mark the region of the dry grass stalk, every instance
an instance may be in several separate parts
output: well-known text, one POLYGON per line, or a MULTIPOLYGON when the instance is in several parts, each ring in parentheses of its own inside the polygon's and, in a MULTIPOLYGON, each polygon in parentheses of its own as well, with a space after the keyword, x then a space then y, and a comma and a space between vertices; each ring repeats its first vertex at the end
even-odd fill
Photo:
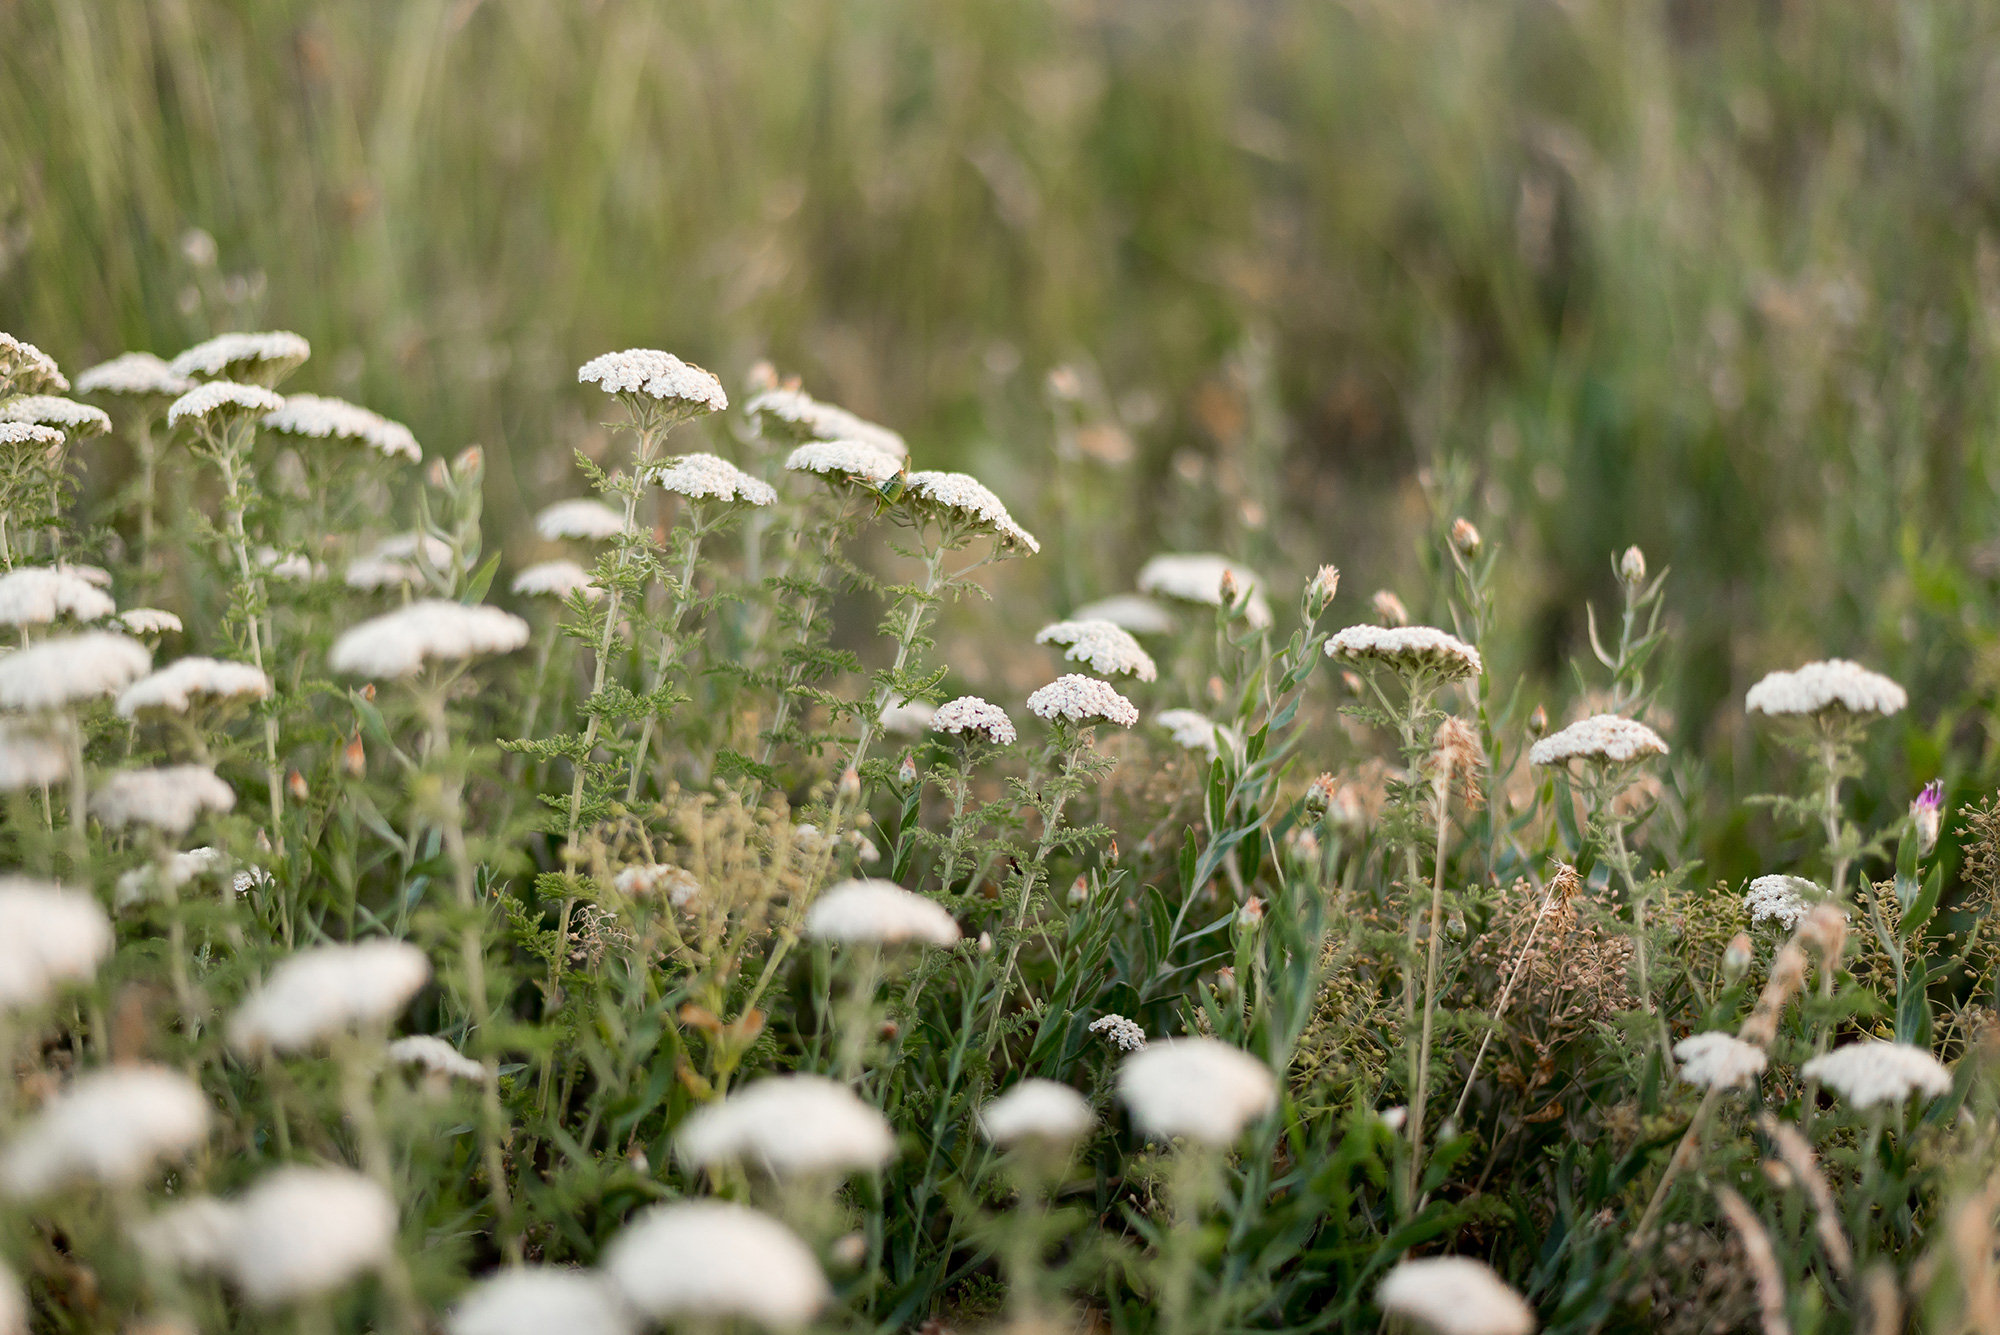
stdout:
POLYGON ((1761 1220, 1743 1198, 1728 1187, 1717 1186, 1715 1193, 1725 1215, 1738 1235, 1755 1280, 1765 1335, 1790 1335, 1791 1329, 1786 1310, 1786 1297, 1783 1278, 1771 1239, 1761 1220))
POLYGON ((1811 1199, 1816 1215, 1816 1228, 1832 1265, 1843 1278, 1851 1273, 1853 1262, 1852 1247, 1840 1222, 1838 1204, 1810 1144, 1796 1126, 1766 1112, 1760 1115, 1759 1124, 1775 1145, 1782 1160, 1811 1199))

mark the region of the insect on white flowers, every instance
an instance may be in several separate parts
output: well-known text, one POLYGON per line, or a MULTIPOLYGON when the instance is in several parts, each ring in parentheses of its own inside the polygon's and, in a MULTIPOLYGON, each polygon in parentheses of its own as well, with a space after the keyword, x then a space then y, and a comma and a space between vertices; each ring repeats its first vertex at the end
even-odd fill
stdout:
POLYGON ((395 1201, 373 1180, 346 1169, 285 1167, 260 1178, 233 1208, 235 1224, 222 1260, 231 1277, 253 1303, 267 1307, 325 1294, 390 1260, 397 1224, 395 1201))
POLYGON ((1615 715, 1599 714, 1577 722, 1535 743, 1529 757, 1532 765, 1545 767, 1563 764, 1572 759, 1595 760, 1623 764, 1653 756, 1668 754, 1669 748, 1653 729, 1639 721, 1615 715))
POLYGON ((151 666, 151 652, 137 641, 115 633, 98 631, 48 640, 0 658, 0 707, 18 710, 48 710, 79 701, 112 696, 145 674, 151 666))
POLYGON ((1149 1044, 1120 1063, 1117 1092, 1142 1131, 1161 1138, 1183 1137, 1212 1146, 1225 1146, 1234 1141, 1248 1123, 1267 1114, 1276 1105, 1277 1087, 1268 1065, 1241 1050, 1207 1037, 1184 1037, 1149 1044))
POLYGON ((107 828, 117 829, 140 824, 173 834, 185 833, 204 812, 226 813, 235 807, 236 793, 207 766, 191 764, 120 772, 112 776, 97 792, 91 802, 91 810, 107 828))
POLYGON ((1763 1048, 1726 1032, 1712 1031, 1691 1035, 1674 1046, 1674 1055, 1680 1061, 1679 1079, 1702 1088, 1727 1089, 1746 1087, 1767 1069, 1768 1057, 1763 1048))
POLYGON ((642 1214, 613 1240, 604 1257, 604 1269, 629 1305, 655 1318, 714 1322, 740 1317, 771 1329, 790 1329, 806 1325, 831 1297, 824 1275, 809 1248, 780 1222, 744 1206, 720 1200, 704 1199, 656 1206, 642 1214))
POLYGON ((1157 668, 1153 659, 1130 633, 1110 620, 1061 620, 1044 627, 1037 633, 1036 643, 1066 645, 1065 659, 1082 663, 1104 676, 1131 674, 1144 683, 1157 680, 1157 668))
POLYGON ((60 984, 88 982, 113 946, 113 932, 109 918, 90 892, 69 889, 59 884, 17 876, 0 876, 0 1005, 17 1008, 35 1005, 47 999, 60 984))
POLYGON ((269 697, 273 686, 268 676, 250 664, 194 656, 182 658, 146 676, 120 693, 115 709, 121 717, 132 718, 147 710, 184 714, 199 700, 220 703, 237 700, 261 700, 269 697))
POLYGON ((1039 717, 1050 720, 1060 718, 1073 722, 1083 722, 1101 719, 1129 728, 1137 723, 1139 715, 1135 706, 1106 682, 1078 674, 1067 674, 1031 694, 1027 701, 1028 710, 1039 717))
POLYGON ((976 696, 962 696, 935 709, 930 721, 931 730, 953 734, 977 736, 997 745, 1011 745, 1016 739, 1016 729, 1004 710, 976 696))
POLYGON ((1032 553, 1039 553, 1039 543, 1034 536, 1015 522, 997 495, 968 474, 928 470, 908 474, 909 496, 913 507, 934 511, 943 519, 970 524, 997 537, 1005 548, 1021 547, 1032 553))
POLYGON ((161 1161, 181 1156, 207 1137, 209 1106, 200 1089, 181 1073, 157 1066, 121 1066, 84 1074, 42 1108, 0 1153, 0 1184, 15 1199, 40 1197, 70 1182, 85 1180, 129 1188, 143 1182, 161 1161))
POLYGON ((1375 1290, 1375 1302, 1384 1312, 1416 1323, 1438 1335, 1531 1335, 1537 1324, 1532 1308, 1487 1264, 1471 1257, 1442 1256, 1407 1259, 1396 1264, 1375 1290))
POLYGON ((962 933, 948 912, 934 901, 878 878, 841 881, 821 895, 806 913, 805 934, 812 938, 831 941, 889 943, 916 942, 945 947, 958 942, 962 933))
POLYGON ((895 1155, 895 1134, 880 1112, 860 1099, 848 1086, 817 1075, 799 1074, 763 1078, 691 1114, 676 1132, 676 1152, 689 1166, 704 1167, 729 1162, 755 1166, 780 1177, 876 1170, 895 1155))
POLYGON ((84 623, 98 620, 116 611, 113 600, 89 581, 71 571, 53 567, 19 567, 0 576, 0 624, 18 627, 49 625, 61 617, 84 623))
POLYGON ((449 1335, 547 1335, 558 1331, 565 1335, 629 1335, 634 1322, 604 1278, 588 1271, 549 1266, 507 1267, 471 1288, 448 1314, 444 1326, 449 1335))
POLYGON ((354 675, 388 678, 410 676, 432 661, 458 662, 479 655, 509 653, 523 646, 529 637, 529 625, 521 618, 497 608, 435 600, 423 600, 345 631, 336 641, 328 659, 335 671, 354 675))
POLYGON ((981 1133, 995 1144, 1006 1145, 1033 1140, 1062 1143, 1072 1142, 1089 1133, 1096 1124, 1089 1102, 1072 1087, 1045 1079, 1030 1078, 1020 1082, 981 1109, 978 1122, 981 1133))
POLYGON ((1422 672, 1435 674, 1449 681, 1480 675, 1484 667, 1477 650, 1449 633, 1430 627, 1385 627, 1362 624, 1343 629, 1328 640, 1324 651, 1329 657, 1361 665, 1377 664, 1408 673, 1422 672))
POLYGON ((598 501, 580 498, 556 502, 539 512, 534 520, 537 533, 546 540, 576 539, 593 541, 610 539, 626 531, 625 520, 618 512, 598 501))
POLYGON ((778 494, 769 484, 746 473, 732 463, 710 453, 697 452, 681 456, 655 469, 651 477, 662 489, 693 499, 711 499, 760 507, 775 504, 778 494))
POLYGON ((232 1015, 227 1032, 232 1045, 247 1052, 270 1048, 285 1051, 304 1049, 343 1031, 362 1025, 383 1023, 400 1013, 431 976, 430 962, 421 950, 400 940, 374 939, 352 944, 330 944, 307 949, 284 959, 232 1015))
POLYGON ((1801 1073, 1837 1091, 1850 1104, 1861 1111, 1885 1103, 1902 1103, 1912 1092, 1933 1098, 1951 1091, 1953 1074, 1927 1050, 1909 1044, 1879 1040, 1870 1040, 1842 1046, 1802 1064, 1801 1073))
POLYGON ((1836 711, 1852 714, 1894 715, 1907 705, 1907 693, 1891 679, 1845 659, 1809 663, 1795 670, 1771 672, 1750 688, 1745 699, 1746 711, 1771 716, 1811 716, 1836 711))
POLYGON ((1223 605, 1225 580, 1234 588, 1234 601, 1242 604, 1247 624, 1258 630, 1273 625, 1273 615, 1264 595, 1261 579, 1250 568, 1224 557, 1211 553, 1189 554, 1160 554, 1146 561, 1135 582, 1140 593, 1157 594, 1187 602, 1213 606, 1223 605))
POLYGON ((269 430, 304 438, 349 440, 366 445, 382 456, 420 463, 423 451, 409 428, 361 406, 337 398, 304 393, 287 395, 282 406, 264 416, 263 425, 269 430))

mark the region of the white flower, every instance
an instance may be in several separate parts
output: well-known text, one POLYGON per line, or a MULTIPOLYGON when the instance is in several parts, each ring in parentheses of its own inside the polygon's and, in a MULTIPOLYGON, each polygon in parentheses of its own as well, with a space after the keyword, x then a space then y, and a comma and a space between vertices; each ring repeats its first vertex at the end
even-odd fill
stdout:
POLYGON ((58 573, 80 579, 100 589, 109 589, 112 582, 109 572, 98 566, 60 562, 54 568, 58 573))
POLYGON ((214 701, 267 699, 273 690, 269 677, 252 665, 203 657, 184 657, 134 683, 118 696, 116 711, 122 717, 131 718, 146 710, 161 710, 185 714, 198 696, 214 701))
POLYGON ((1237 600, 1244 600, 1246 621, 1257 630, 1273 625, 1273 616, 1263 593, 1262 580, 1246 566, 1214 554, 1161 554, 1150 559, 1140 570, 1136 583, 1140 593, 1152 593, 1211 606, 1220 606, 1224 600, 1222 591, 1225 575, 1234 582, 1237 600))
POLYGON ((515 594, 544 595, 565 599, 573 592, 581 590, 586 602, 595 603, 602 597, 602 590, 592 583, 589 574, 575 561, 559 559, 536 564, 520 571, 510 586, 515 594))
POLYGON ((1240 747, 1240 736, 1234 728, 1216 723, 1200 713, 1191 709, 1175 708, 1156 713, 1154 722, 1167 729, 1175 743, 1185 749, 1205 751, 1212 761, 1226 747, 1233 755, 1240 747))
POLYGON ((239 1222, 235 1207, 211 1196, 193 1196, 157 1212, 135 1227, 131 1237, 138 1250, 157 1264, 195 1271, 219 1270, 225 1266, 239 1222))
POLYGON ((454 558, 451 546, 442 540, 428 534, 406 533, 381 541, 371 554, 350 564, 344 580, 350 589, 373 590, 396 586, 422 584, 426 577, 417 554, 421 548, 422 559, 434 571, 449 570, 454 558))
POLYGON ((225 855, 216 848, 205 846, 172 854, 164 864, 149 863, 122 873, 117 882, 114 907, 121 910, 150 898, 155 890, 163 885, 177 889, 201 876, 220 871, 226 863, 225 855))
POLYGON ((1138 712, 1135 706, 1107 683, 1079 674, 1067 674, 1031 694, 1026 701, 1029 711, 1045 719, 1063 718, 1077 722, 1100 718, 1129 728, 1138 722, 1138 712))
POLYGON ((254 1304, 266 1307, 326 1293, 390 1259, 397 1227, 396 1204, 386 1191, 370 1179, 347 1169, 284 1167, 261 1178, 235 1207, 235 1224, 223 1261, 237 1284, 254 1304))
POLYGON ((7 422, 0 422, 0 446, 61 446, 66 440, 64 433, 54 428, 35 424, 7 422))
POLYGON ((486 605, 471 606, 439 600, 423 600, 348 630, 336 640, 328 660, 337 672, 373 677, 399 677, 415 673, 429 660, 461 660, 484 654, 508 653, 521 647, 529 637, 529 625, 519 617, 486 605))
POLYGON ((1768 1058, 1763 1048, 1720 1030, 1695 1034, 1675 1044, 1674 1053, 1681 1063, 1679 1075, 1682 1080, 1699 1087, 1721 1089, 1739 1088, 1749 1084, 1766 1069, 1768 1058))
POLYGON ((1404 672, 1435 672, 1449 681, 1481 674, 1484 668, 1478 650, 1446 632, 1430 627, 1383 627, 1371 625, 1355 625, 1338 632, 1326 642, 1327 656, 1360 664, 1379 663, 1404 672))
POLYGON ((604 1279, 585 1270, 535 1266, 507 1268, 482 1281, 461 1297, 444 1321, 448 1335, 627 1335, 634 1323, 604 1279))
POLYGON ((825 892, 810 908, 805 918, 805 933, 810 937, 829 941, 890 943, 912 941, 945 947, 958 942, 962 933, 948 912, 937 903, 880 878, 842 881, 825 892))
POLYGON ((871 448, 898 460, 908 458, 908 448, 902 436, 891 430, 867 421, 842 408, 816 400, 801 390, 780 388, 762 392, 751 400, 746 411, 755 416, 784 422, 791 437, 826 442, 850 442, 871 448))
POLYGON ((1900 1103, 1912 1092, 1934 1097, 1950 1092, 1953 1075, 1930 1052, 1912 1045, 1879 1040, 1873 1040, 1844 1045, 1803 1064, 1801 1073, 1834 1089, 1858 1110, 1884 1103, 1900 1103))
POLYGON ((1130 673, 1144 683, 1157 680, 1157 669, 1153 659, 1130 633, 1109 620, 1060 620, 1045 627, 1036 635, 1036 643, 1068 645, 1065 659, 1084 663, 1094 671, 1107 676, 1130 673))
POLYGON ((85 370, 77 377, 76 388, 78 393, 147 396, 179 396, 195 386, 192 381, 173 372, 166 361, 149 352, 129 352, 85 370))
POLYGON ((0 331, 0 390, 26 392, 45 389, 64 392, 71 387, 54 360, 35 346, 0 331))
POLYGON ((654 470, 653 480, 665 490, 694 499, 709 498, 758 506, 772 505, 777 499, 776 491, 768 484, 744 472, 732 463, 711 453, 698 452, 685 455, 654 470))
POLYGON ((389 1044, 387 1051, 388 1060, 393 1064, 418 1066, 434 1075, 461 1079, 477 1083, 485 1081, 486 1071, 482 1064, 465 1056, 445 1040, 431 1035, 414 1035, 400 1038, 389 1044))
POLYGON ((935 707, 920 699, 896 703, 886 704, 879 715, 879 725, 890 733, 903 736, 918 736, 931 727, 937 711, 935 707))
POLYGON ((1171 613, 1157 601, 1139 594, 1119 594, 1090 603, 1075 610, 1072 617, 1077 620, 1099 620, 1108 621, 1135 635, 1163 635, 1173 633, 1175 623, 1171 613))
POLYGON ((1118 1075, 1118 1091, 1141 1131, 1164 1138, 1181 1136, 1218 1147, 1232 1142, 1247 1123, 1266 1114, 1277 1102, 1276 1082, 1266 1064, 1237 1048, 1208 1037, 1167 1039, 1150 1045, 1121 1062, 1118 1075))
POLYGON ((803 445, 792 451, 785 462, 786 470, 833 476, 846 481, 863 482, 878 488, 905 470, 902 458, 861 441, 851 440, 834 440, 803 445))
POLYGON ((603 354, 578 369, 579 383, 597 383, 608 394, 640 393, 660 401, 677 401, 700 411, 711 412, 727 409, 728 399, 720 381, 712 374, 669 353, 645 348, 603 354))
POLYGON ((1531 1335, 1537 1325, 1535 1315, 1522 1298, 1485 1263, 1470 1257, 1441 1256, 1409 1259, 1399 1262, 1376 1288, 1375 1302, 1383 1311, 1420 1324, 1438 1335, 1531 1335))
POLYGON ((17 791, 24 788, 56 784, 69 776, 70 758, 66 748, 44 731, 13 722, 0 723, 0 791, 17 791))
POLYGON ((238 367, 250 372, 273 370, 281 374, 303 363, 310 357, 310 344, 299 335, 285 331, 226 333, 184 350, 169 363, 169 369, 174 375, 216 377, 238 367))
POLYGON ((88 438, 111 430, 111 419, 103 410, 65 398, 51 395, 24 395, 0 401, 0 420, 59 428, 71 439, 88 438))
POLYGON ((1091 1023, 1089 1032, 1103 1035, 1106 1041, 1124 1052, 1137 1052, 1147 1047, 1147 1039, 1144 1029, 1135 1022, 1120 1014, 1110 1013, 1091 1023))
POLYGON ((374 939, 357 943, 324 945, 301 951, 282 960, 262 985, 246 999, 229 1021, 229 1041, 246 1052, 269 1047, 281 1050, 302 1050, 336 1033, 361 1025, 385 1022, 400 1013, 431 976, 431 965, 421 950, 403 941, 374 939))
POLYGON ((815 1256, 796 1235, 774 1219, 732 1202, 708 1199, 656 1206, 644 1213, 613 1240, 605 1255, 603 1267, 629 1304, 660 1320, 687 1317, 698 1323, 744 1318, 769 1328, 788 1329, 806 1325, 831 1296, 815 1256))
POLYGON ((1756 878, 1750 883, 1744 902, 1753 926, 1767 920, 1774 920, 1787 931, 1794 929, 1810 909, 1811 904, 1824 896, 1817 885, 1802 878, 1786 875, 1767 875, 1756 878))
POLYGON ((618 872, 612 881, 616 889, 631 899, 663 894, 674 907, 684 907, 700 893, 700 883, 691 873, 680 867, 668 864, 631 865, 618 872))
POLYGON ((1810 715, 1836 709, 1858 714, 1894 715, 1907 705, 1907 693, 1893 680, 1844 659, 1810 663, 1794 671, 1773 671, 1748 690, 1745 701, 1746 710, 1771 716, 1810 715))
POLYGON ((0 875, 0 1005, 19 1008, 44 1001, 58 984, 89 981, 114 944, 110 920, 92 894, 25 877, 0 875))
POLYGON ((563 539, 602 540, 612 538, 626 531, 624 519, 618 512, 597 501, 588 499, 572 499, 555 503, 545 508, 536 516, 535 524, 538 534, 546 540, 554 541, 563 539))
POLYGON ((283 433, 319 439, 338 438, 364 443, 381 455, 420 463, 423 454, 411 430, 372 411, 338 398, 301 393, 285 396, 283 406, 267 414, 262 422, 266 428, 283 433))
POLYGON ((676 1135, 677 1152, 690 1166, 703 1167, 728 1162, 750 1163, 778 1176, 873 1171, 885 1165, 895 1154, 895 1135, 881 1113, 860 1099, 848 1086, 817 1075, 795 1074, 761 1079, 720 1101, 697 1110, 683 1122, 676 1135))
POLYGON ((169 408, 167 420, 170 427, 178 426, 183 420, 204 420, 219 410, 241 411, 261 415, 275 411, 283 406, 284 399, 273 391, 257 386, 219 380, 202 384, 175 400, 169 408))
POLYGON ((1096 1124, 1088 1101, 1071 1087, 1044 1079, 1029 1077, 979 1111, 979 1128, 987 1139, 1001 1146, 1029 1139, 1070 1143, 1088 1133, 1096 1124))
POLYGON ((1570 725, 1558 732, 1535 743, 1530 752, 1530 763, 1536 766, 1555 766, 1576 758, 1626 763, 1649 756, 1667 754, 1669 748, 1653 729, 1638 721, 1610 714, 1599 714, 1570 725))
POLYGON ((30 1326, 28 1304, 17 1277, 9 1267, 0 1262, 0 1335, 29 1335, 30 1326))
POLYGON ((192 764, 121 772, 114 775, 95 793, 90 809, 106 827, 116 829, 132 825, 144 825, 175 834, 185 833, 205 810, 224 814, 235 807, 235 791, 206 766, 192 764))
POLYGON ((303 554, 284 554, 269 546, 257 548, 253 555, 259 566, 272 578, 286 581, 307 582, 323 578, 325 574, 324 566, 311 560, 303 554))
POLYGON ((1016 739, 1016 729, 1003 709, 975 696, 963 696, 934 710, 930 724, 932 730, 960 735, 969 734, 978 736, 998 745, 1011 745, 1016 739))
POLYGON ((17 710, 53 709, 69 703, 113 695, 147 672, 151 664, 151 652, 137 641, 109 632, 91 632, 80 635, 51 639, 0 658, 0 707, 17 710))
POLYGON ((909 493, 917 502, 930 504, 954 512, 960 523, 968 519, 1000 539, 1003 545, 1025 547, 1030 553, 1039 552, 1039 542, 1011 518, 1005 506, 993 492, 971 476, 961 473, 928 470, 908 474, 909 493))
POLYGON ((0 575, 0 624, 12 626, 44 626, 64 616, 80 622, 94 621, 115 611, 113 600, 89 582, 68 571, 49 567, 20 567, 0 575))
POLYGON ((169 633, 177 634, 183 632, 183 623, 176 614, 161 609, 149 608, 133 608, 121 613, 117 618, 119 624, 126 632, 136 635, 161 635, 169 633))
POLYGON ((199 1088, 181 1073, 155 1066, 119 1066, 82 1075, 40 1110, 10 1141, 0 1159, 0 1182, 14 1199, 33 1199, 73 1181, 88 1180, 112 1186, 138 1187, 162 1160, 182 1155, 206 1138, 209 1119, 208 1104, 199 1088))

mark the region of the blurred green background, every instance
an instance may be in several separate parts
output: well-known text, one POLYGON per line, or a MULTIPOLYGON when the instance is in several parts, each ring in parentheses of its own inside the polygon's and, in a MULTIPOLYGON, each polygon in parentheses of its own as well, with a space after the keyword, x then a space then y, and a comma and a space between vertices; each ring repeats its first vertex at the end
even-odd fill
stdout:
POLYGON ((601 403, 575 386, 575 366, 610 347, 659 345, 717 370, 735 394, 759 357, 911 438, 918 463, 978 470, 1055 549, 1016 581, 1034 593, 986 622, 1021 636, 1046 613, 1122 587, 1153 550, 1217 547, 1269 570, 1285 600, 1322 560, 1348 571, 1339 622, 1366 619, 1366 593, 1392 586, 1421 618, 1443 615, 1419 552, 1461 511, 1504 549, 1505 626, 1491 658, 1561 713, 1589 602, 1612 605, 1611 554, 1633 541, 1673 572, 1672 725, 1714 871, 1755 871, 1772 838, 1737 800, 1772 780, 1768 749, 1741 721, 1741 692, 1766 670, 1829 654, 1859 657, 1912 687, 1908 726, 1883 730, 1869 802, 1895 811, 1917 781, 1945 771, 1960 800, 1992 778, 2000 390, 2000 7, 1975 2, 1187 0, 406 0, 0 0, 0 325, 78 368, 128 347, 171 352, 224 327, 295 328, 317 351, 290 387, 344 394, 410 423, 433 454, 486 444, 494 532, 515 545, 533 508, 578 489, 569 450, 602 446, 601 403))

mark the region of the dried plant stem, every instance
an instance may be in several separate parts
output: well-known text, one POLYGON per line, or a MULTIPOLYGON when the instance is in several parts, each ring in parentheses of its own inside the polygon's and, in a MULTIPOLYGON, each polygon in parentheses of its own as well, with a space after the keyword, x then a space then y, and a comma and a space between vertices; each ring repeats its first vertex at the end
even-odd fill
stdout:
POLYGON ((1423 1010, 1415 1079, 1408 1109, 1409 1139, 1409 1164, 1408 1199, 1416 1201, 1422 1178, 1422 1148, 1442 935, 1442 901, 1449 828, 1449 790, 1454 760, 1448 751, 1439 754, 1438 774, 1435 780, 1436 835, 1423 1010))
POLYGON ((1494 1033, 1506 1012, 1514 989, 1531 957, 1532 947, 1541 925, 1556 902, 1556 892, 1553 883, 1544 892, 1543 902, 1535 917, 1512 970, 1496 1002, 1491 1024, 1483 1037, 1451 1116, 1455 1122, 1461 1118, 1494 1033))
POLYGON ((1721 1093, 1719 1088, 1709 1087, 1667 1165, 1644 1214, 1631 1236, 1629 1246, 1637 1251, 1648 1245, 1654 1224, 1679 1173, 1695 1161, 1699 1154, 1701 1136, 1708 1118, 1721 1093))
MULTIPOLYGON (((380 1034, 363 1039, 343 1038, 338 1045, 342 1109, 355 1134, 363 1170, 393 1200, 400 1199, 386 1140, 381 1128, 374 1101, 374 1078, 382 1047, 380 1034)), ((403 1335, 421 1335, 425 1328, 423 1310, 400 1255, 392 1247, 380 1270, 394 1316, 393 1328, 403 1335)))

